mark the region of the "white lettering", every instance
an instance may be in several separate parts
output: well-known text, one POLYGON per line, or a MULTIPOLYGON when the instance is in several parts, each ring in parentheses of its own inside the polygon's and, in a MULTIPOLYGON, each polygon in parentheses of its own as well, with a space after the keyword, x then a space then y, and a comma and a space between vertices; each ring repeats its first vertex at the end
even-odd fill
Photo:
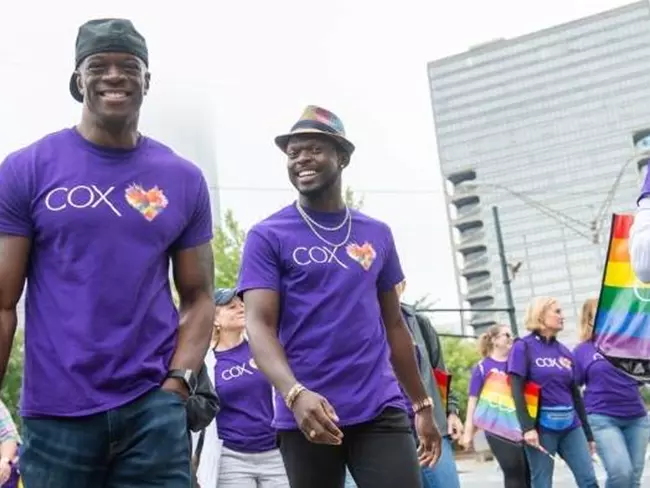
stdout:
POLYGON ((328 264, 335 263, 345 269, 349 267, 339 259, 336 254, 339 248, 338 247, 330 248, 323 246, 313 246, 308 248, 303 246, 300 246, 295 248, 292 254, 293 261, 300 266, 306 266, 310 264, 328 264))
POLYGON ((254 375, 253 371, 249 369, 249 363, 245 362, 240 365, 236 365, 230 368, 223 371, 221 376, 224 381, 228 381, 247 375, 254 375))
POLYGON ((536 366, 540 367, 541 368, 550 368, 554 367, 561 368, 561 366, 556 358, 536 358, 535 361, 536 366))
POLYGON ((45 198, 45 205, 50 211, 59 212, 64 210, 69 207, 77 209, 97 208, 101 204, 107 205, 115 215, 121 217, 122 215, 113 204, 108 197, 114 191, 115 187, 111 187, 105 190, 101 190, 95 185, 79 185, 69 189, 66 187, 59 187, 48 192, 45 198))

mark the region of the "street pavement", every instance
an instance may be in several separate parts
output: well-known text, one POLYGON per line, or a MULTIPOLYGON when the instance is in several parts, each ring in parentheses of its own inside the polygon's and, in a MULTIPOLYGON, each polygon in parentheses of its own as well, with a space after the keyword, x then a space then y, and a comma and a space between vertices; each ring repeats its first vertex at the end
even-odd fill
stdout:
MULTIPOLYGON (((468 459, 464 460, 458 460, 457 464, 460 476, 460 484, 462 488, 503 488, 503 480, 502 475, 497 465, 494 461, 490 461, 482 463, 473 460, 468 459)), ((564 463, 558 463, 555 471, 553 488, 575 488, 576 486, 571 473, 564 463)), ((650 488, 650 462, 646 461, 646 468, 641 486, 645 488, 650 488)), ((601 488, 604 487, 605 475, 604 471, 601 466, 596 465, 596 471, 601 488)))

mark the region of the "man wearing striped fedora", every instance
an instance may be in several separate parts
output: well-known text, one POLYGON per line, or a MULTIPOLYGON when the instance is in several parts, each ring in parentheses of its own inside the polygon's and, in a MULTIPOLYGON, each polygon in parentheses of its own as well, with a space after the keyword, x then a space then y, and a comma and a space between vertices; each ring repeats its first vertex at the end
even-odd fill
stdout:
POLYGON ((342 196, 341 176, 356 148, 346 136, 341 120, 326 109, 309 105, 289 133, 276 137, 275 142, 288 158, 288 178, 298 192, 298 200, 255 225, 248 234, 243 255, 238 289, 244 300, 249 341, 257 365, 275 387, 276 395, 274 425, 279 433, 280 448, 292 488, 343 488, 347 465, 359 488, 421 487, 418 463, 433 465, 439 456, 441 438, 432 416, 433 401, 426 393, 419 376, 412 342, 402 316, 395 286, 404 279, 391 230, 386 224, 347 207, 342 196), (417 450, 397 378, 412 401, 419 446, 417 450))

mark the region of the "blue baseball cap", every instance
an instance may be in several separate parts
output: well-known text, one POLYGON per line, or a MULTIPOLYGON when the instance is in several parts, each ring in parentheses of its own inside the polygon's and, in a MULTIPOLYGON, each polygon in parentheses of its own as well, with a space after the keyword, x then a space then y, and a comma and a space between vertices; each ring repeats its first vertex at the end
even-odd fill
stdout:
POLYGON ((237 290, 233 288, 219 288, 214 291, 214 301, 215 305, 220 306, 226 305, 234 299, 237 294, 237 290))

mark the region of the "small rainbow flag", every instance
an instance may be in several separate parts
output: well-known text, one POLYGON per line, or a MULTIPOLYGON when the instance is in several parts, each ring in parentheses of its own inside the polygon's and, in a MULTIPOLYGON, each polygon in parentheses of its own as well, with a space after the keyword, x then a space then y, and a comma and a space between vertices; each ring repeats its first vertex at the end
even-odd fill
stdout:
POLYGON ((648 379, 650 372, 647 361, 650 356, 650 284, 644 284, 639 281, 631 267, 628 245, 629 231, 634 219, 633 215, 613 214, 609 246, 593 331, 594 342, 599 351, 621 369, 639 379, 648 379))
MULTIPOLYGON (((475 427, 513 442, 520 442, 524 439, 518 418, 516 414, 515 405, 511 390, 510 379, 507 374, 496 371, 490 371, 486 377, 478 400, 473 419, 475 427)), ((526 382, 524 394, 528 411, 532 418, 536 419, 538 415, 540 394, 540 387, 532 382, 526 382)))
POLYGON ((439 388, 442 402, 447 413, 449 411, 448 407, 448 403, 451 380, 452 380, 452 375, 443 370, 436 368, 432 368, 432 374, 439 388))

